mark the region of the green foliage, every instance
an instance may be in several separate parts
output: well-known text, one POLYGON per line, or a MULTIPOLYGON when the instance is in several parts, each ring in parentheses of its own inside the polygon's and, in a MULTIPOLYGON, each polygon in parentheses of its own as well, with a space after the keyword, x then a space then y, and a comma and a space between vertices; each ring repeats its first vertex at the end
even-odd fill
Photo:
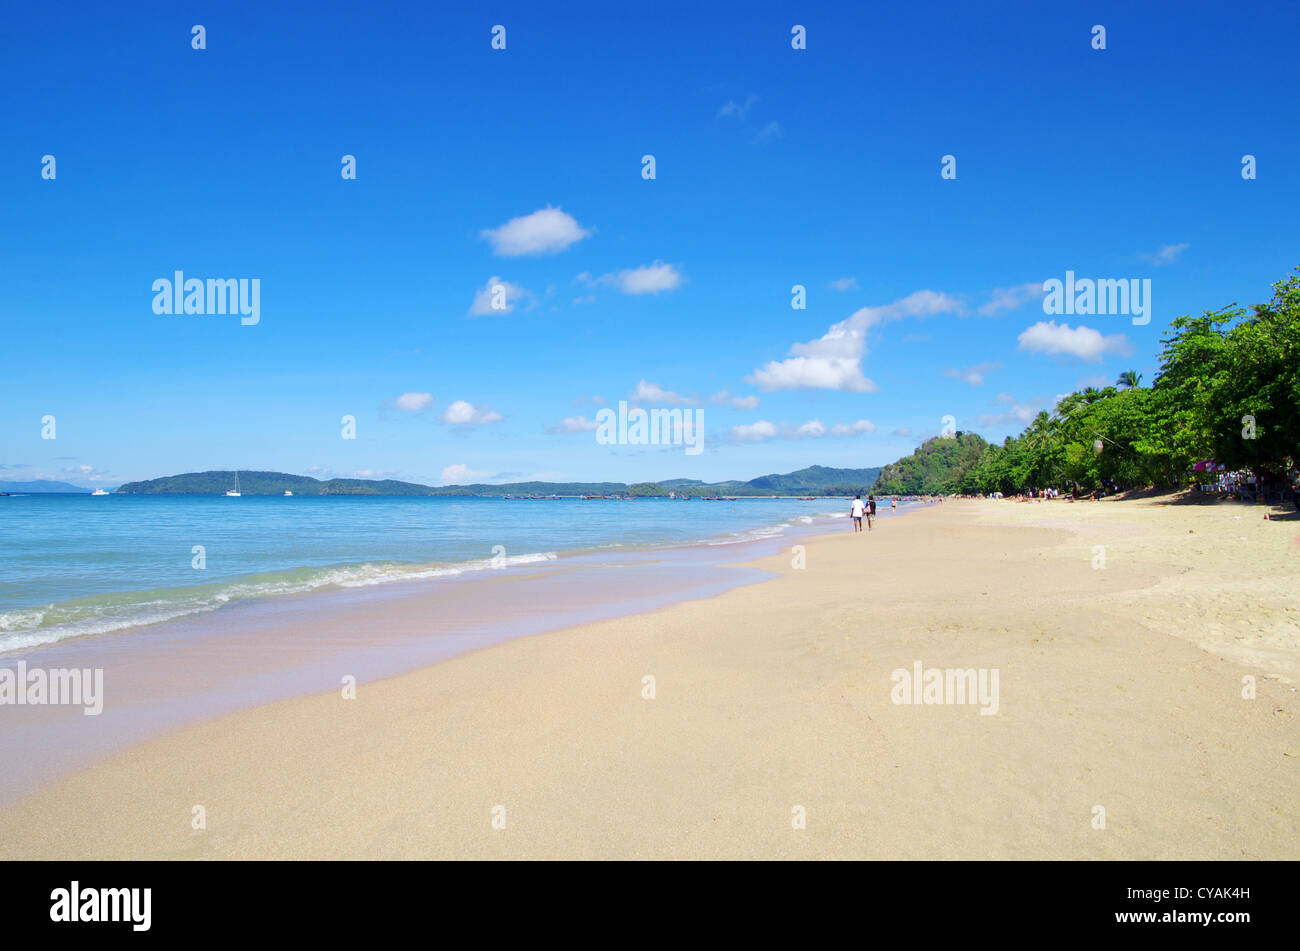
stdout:
POLYGON ((873 493, 888 495, 931 494, 948 494, 960 491, 960 486, 969 471, 979 460, 988 446, 984 439, 974 433, 958 432, 953 435, 935 437, 923 443, 913 454, 883 468, 872 489, 873 493))
POLYGON ((1108 483, 1128 487, 1155 485, 1175 486, 1188 479, 1195 461, 1210 458, 1232 469, 1249 469, 1281 476, 1300 454, 1300 277, 1298 273, 1275 285, 1272 301, 1244 310, 1234 305, 1196 317, 1176 317, 1163 341, 1160 371, 1151 388, 1140 388, 1141 376, 1133 370, 1120 374, 1116 387, 1088 388, 1060 399, 1053 414, 1041 413, 1019 437, 1009 437, 1001 447, 989 447, 961 480, 961 492, 1013 492, 1074 484, 1088 490, 1108 483))
POLYGON ((667 497, 670 491, 656 483, 638 483, 629 485, 627 490, 630 495, 636 497, 667 497))

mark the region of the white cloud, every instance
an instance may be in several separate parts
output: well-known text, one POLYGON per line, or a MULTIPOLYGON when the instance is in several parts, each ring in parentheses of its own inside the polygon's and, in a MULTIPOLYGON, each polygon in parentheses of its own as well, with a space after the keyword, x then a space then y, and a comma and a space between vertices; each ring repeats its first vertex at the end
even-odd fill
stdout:
POLYGON ((995 398, 995 402, 1002 405, 1008 405, 1016 402, 1016 398, 1011 393, 999 393, 995 398))
POLYGON ((798 425, 783 423, 779 425, 763 419, 755 423, 733 426, 730 430, 730 439, 735 442, 758 442, 772 439, 797 440, 808 438, 815 439, 823 438, 828 435, 839 437, 850 437, 875 431, 875 425, 868 420, 858 420, 854 423, 838 424, 828 427, 817 418, 798 425))
POLYGON ((662 261, 655 261, 654 264, 643 265, 638 268, 627 268, 616 274, 604 274, 594 279, 587 271, 577 275, 577 279, 589 285, 612 285, 625 294, 657 294, 661 291, 674 291, 681 286, 682 279, 680 270, 662 261))
POLYGON ((1071 356, 1085 361, 1098 362, 1107 354, 1129 355, 1133 352, 1124 334, 1116 334, 1105 336, 1093 328, 1081 325, 1073 329, 1066 323, 1058 324, 1054 320, 1037 322, 1019 335, 1019 349, 1051 355, 1071 356))
POLYGON ((794 344, 786 360, 770 361, 745 379, 765 390, 812 388, 866 392, 874 392, 879 388, 862 374, 861 361, 866 352, 865 337, 868 329, 888 321, 961 311, 960 301, 941 293, 924 289, 885 306, 861 308, 845 320, 834 325, 818 340, 794 344))
POLYGON ((757 95, 749 94, 743 104, 739 104, 734 100, 730 100, 720 108, 717 114, 716 118, 729 117, 734 117, 743 120, 746 116, 754 104, 760 99, 757 95))
POLYGON ((635 403, 656 403, 668 405, 685 405, 692 406, 698 404, 698 399, 684 396, 654 383, 648 382, 643 378, 628 396, 629 401, 635 403))
POLYGON ((753 410, 759 405, 760 401, 759 397, 755 395, 741 396, 730 396, 728 390, 724 389, 710 396, 710 402, 716 405, 722 405, 729 406, 734 409, 745 410, 753 410))
POLYGON ((905 427, 900 427, 892 431, 892 435, 900 437, 909 437, 913 434, 911 428, 904 426, 905 427))
POLYGON ((409 392, 401 395, 395 399, 393 404, 397 409, 409 412, 421 412, 427 410, 434 404, 434 397, 428 393, 409 392))
POLYGON ((471 470, 466 464, 454 464, 447 466, 442 470, 441 479, 442 485, 461 485, 476 482, 480 482, 490 477, 490 473, 471 470))
POLYGON ((755 136, 753 141, 756 143, 761 143, 781 137, 783 134, 783 130, 779 122, 773 120, 764 125, 755 136))
POLYGON ((558 208, 548 207, 525 216, 514 218, 495 229, 484 229, 480 235, 492 244, 495 255, 510 257, 517 256, 552 254, 563 251, 593 232, 582 228, 574 218, 558 208))
POLYGON ((1174 263, 1182 253, 1190 246, 1187 242, 1164 246, 1154 254, 1143 253, 1139 256, 1148 263, 1154 266, 1161 266, 1174 263))
POLYGON ((558 423, 546 427, 546 432, 554 434, 566 434, 596 431, 598 424, 593 420, 585 416, 574 416, 565 418, 558 423))
POLYGON ((978 309, 979 315, 990 316, 1005 311, 1015 310, 1032 301, 1041 301, 1044 295, 1043 282, 1029 282, 1008 288, 995 288, 990 296, 990 300, 978 309))
POLYGON ((502 416, 485 407, 479 408, 463 400, 458 400, 451 403, 439 418, 446 423, 459 426, 482 425, 488 424, 501 420, 502 416))
POLYGON ((860 419, 851 424, 837 424, 831 427, 831 434, 835 436, 852 436, 859 435, 863 433, 875 433, 876 427, 870 420, 860 419))
POLYGON ((858 289, 858 283, 856 278, 852 277, 847 277, 836 279, 829 282, 829 286, 834 290, 842 292, 858 289))
POLYGON ((732 426, 730 431, 732 438, 739 441, 752 442, 763 441, 773 438, 778 434, 775 424, 765 420, 761 420, 751 424, 732 426))
POLYGON ((1036 399, 1021 403, 1016 403, 1007 411, 996 414, 980 414, 978 419, 981 426, 998 426, 1013 423, 1024 425, 1030 423, 1045 406, 1043 400, 1036 399))
POLYGON ((471 316, 499 316, 511 313, 522 300, 533 301, 533 295, 524 287, 504 280, 497 275, 489 278, 483 287, 477 291, 469 312, 471 316), (502 307, 493 307, 494 299, 501 301, 502 307))
POLYGON ((964 369, 948 368, 944 370, 944 377, 961 380, 972 386, 981 386, 985 381, 985 377, 988 373, 1001 367, 1001 363, 993 362, 985 362, 964 369))

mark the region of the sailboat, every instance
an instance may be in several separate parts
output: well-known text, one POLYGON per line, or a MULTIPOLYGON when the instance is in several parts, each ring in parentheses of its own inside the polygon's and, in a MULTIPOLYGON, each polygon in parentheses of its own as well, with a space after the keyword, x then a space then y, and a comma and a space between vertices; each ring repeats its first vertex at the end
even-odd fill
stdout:
POLYGON ((241 492, 239 491, 238 474, 236 469, 235 476, 235 486, 233 490, 229 490, 225 492, 225 496, 230 497, 241 497, 241 492))
POLYGON ((97 488, 90 494, 93 496, 106 496, 110 494, 107 491, 101 488, 97 488))
POLYGON ((285 490, 284 492, 284 496, 287 497, 292 497, 294 493, 290 490, 285 490))

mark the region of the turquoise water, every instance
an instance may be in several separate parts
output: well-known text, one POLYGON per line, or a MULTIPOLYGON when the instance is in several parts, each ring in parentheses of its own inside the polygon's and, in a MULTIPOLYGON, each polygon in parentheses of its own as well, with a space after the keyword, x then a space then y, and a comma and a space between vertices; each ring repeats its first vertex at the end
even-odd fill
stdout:
POLYGON ((641 499, 634 501, 363 497, 270 497, 28 495, 0 498, 0 651, 26 649, 77 637, 125 630, 247 602, 321 590, 352 588, 538 563, 576 552, 696 544, 718 545, 774 536, 812 523, 816 516, 847 511, 846 500, 746 499, 724 502, 641 499))

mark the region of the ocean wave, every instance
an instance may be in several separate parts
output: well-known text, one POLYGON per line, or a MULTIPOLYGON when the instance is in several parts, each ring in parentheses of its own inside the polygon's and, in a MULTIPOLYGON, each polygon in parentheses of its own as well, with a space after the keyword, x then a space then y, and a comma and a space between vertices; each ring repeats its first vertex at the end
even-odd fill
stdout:
POLYGON ((0 612, 0 652, 43 646, 74 637, 90 636, 160 623, 182 617, 210 612, 232 603, 306 593, 331 588, 358 588, 395 582, 421 580, 551 561, 558 557, 555 552, 540 552, 448 564, 419 564, 384 562, 297 569, 247 576, 213 584, 93 596, 37 607, 0 612))

